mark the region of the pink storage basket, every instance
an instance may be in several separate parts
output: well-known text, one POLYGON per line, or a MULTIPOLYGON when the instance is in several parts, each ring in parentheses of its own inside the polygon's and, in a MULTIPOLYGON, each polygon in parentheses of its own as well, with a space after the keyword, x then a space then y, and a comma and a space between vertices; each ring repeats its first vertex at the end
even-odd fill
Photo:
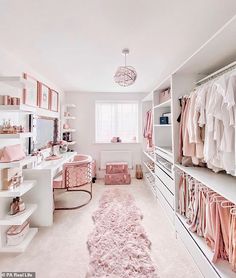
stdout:
POLYGON ((125 174, 128 173, 128 163, 124 162, 119 162, 115 163, 107 163, 106 166, 106 174, 114 174, 121 173, 125 174))

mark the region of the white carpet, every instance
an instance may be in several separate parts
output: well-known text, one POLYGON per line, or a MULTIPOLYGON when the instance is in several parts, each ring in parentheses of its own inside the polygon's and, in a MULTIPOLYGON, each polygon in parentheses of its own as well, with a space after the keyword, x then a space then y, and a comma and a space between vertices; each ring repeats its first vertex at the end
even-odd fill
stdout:
MULTIPOLYGON (((94 226, 91 215, 98 207, 98 202, 106 188, 112 188, 109 186, 104 186, 102 181, 98 181, 93 187, 93 200, 86 206, 79 210, 67 211, 55 211, 54 226, 47 228, 41 228, 39 232, 25 253, 19 255, 3 254, 0 257, 0 271, 36 271, 36 278, 84 278, 88 269, 89 261, 89 253, 87 247, 87 241, 89 233, 93 230, 94 226)), ((136 201, 136 205, 140 208, 144 216, 142 224, 152 244, 151 255, 155 263, 158 267, 158 273, 161 278, 198 278, 202 277, 189 254, 184 247, 181 241, 176 239, 173 227, 169 222, 149 188, 141 181, 133 180, 131 185, 121 186, 116 187, 131 193, 136 201)))

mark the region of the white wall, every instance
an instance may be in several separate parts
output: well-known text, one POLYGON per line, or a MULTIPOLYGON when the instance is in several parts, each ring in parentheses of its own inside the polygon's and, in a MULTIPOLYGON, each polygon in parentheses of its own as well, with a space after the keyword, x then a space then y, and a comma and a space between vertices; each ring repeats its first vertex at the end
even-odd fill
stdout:
POLYGON ((74 140, 78 141, 74 148, 78 153, 83 153, 91 155, 97 162, 98 177, 102 177, 104 173, 101 171, 99 171, 100 163, 100 152, 103 150, 131 150, 133 153, 133 160, 134 164, 141 163, 141 153, 142 149, 141 144, 98 144, 95 143, 95 100, 137 100, 140 102, 139 115, 140 119, 139 120, 140 125, 139 128, 139 142, 142 142, 141 122, 141 100, 144 96, 144 94, 138 93, 92 93, 70 92, 66 92, 65 97, 66 103, 71 103, 76 104, 76 108, 71 108, 71 115, 76 116, 76 120, 70 122, 72 127, 78 130, 72 135, 74 140))

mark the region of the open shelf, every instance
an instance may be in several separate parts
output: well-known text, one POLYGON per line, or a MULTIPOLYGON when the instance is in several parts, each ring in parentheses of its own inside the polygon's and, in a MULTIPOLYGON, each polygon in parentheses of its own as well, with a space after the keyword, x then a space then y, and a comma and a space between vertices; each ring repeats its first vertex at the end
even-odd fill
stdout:
POLYGON ((24 252, 27 248, 32 240, 34 238, 38 231, 38 228, 30 228, 28 232, 23 241, 19 244, 15 246, 8 246, 6 245, 2 247, 0 247, 0 252, 13 253, 17 253, 24 252))
POLYGON ((173 125, 169 124, 154 124, 154 127, 170 127, 173 125))
POLYGON ((236 274, 231 270, 231 266, 230 265, 226 260, 218 259, 216 264, 212 263, 213 253, 209 247, 207 245, 204 239, 205 238, 200 237, 195 233, 191 233, 193 232, 189 231, 189 226, 186 222, 186 218, 181 215, 178 213, 176 213, 176 217, 178 217, 178 218, 193 240, 196 244, 196 248, 199 248, 203 253, 207 259, 208 261, 219 275, 221 276, 219 277, 235 278, 236 274))
POLYGON ((66 120, 75 120, 77 118, 73 116, 64 116, 63 118, 66 120))
POLYGON ((77 130, 75 129, 63 129, 62 131, 63 133, 70 132, 75 132, 77 130))
POLYGON ((153 107, 154 109, 163 108, 171 107, 171 99, 170 99, 166 101, 153 107))
POLYGON ((17 112, 28 113, 30 114, 35 112, 36 110, 35 108, 24 104, 20 104, 22 105, 0 105, 0 112, 17 112))
POLYGON ((76 108, 76 105, 74 104, 64 104, 64 107, 67 108, 76 108))
POLYGON ((181 170, 188 174, 203 184, 210 188, 214 191, 218 193, 230 201, 236 204, 236 177, 223 173, 215 173, 211 170, 207 168, 197 167, 185 167, 181 165, 177 164, 175 164, 176 167, 181 170))
POLYGON ((69 146, 77 144, 76 143, 76 141, 70 141, 72 142, 67 142, 67 143, 69 146))
POLYGON ((0 225, 22 225, 34 212, 37 208, 37 205, 35 204, 26 204, 26 209, 24 211, 20 212, 15 215, 7 215, 2 219, 0 219, 0 225))
POLYGON ((23 195, 35 186, 36 182, 37 181, 31 180, 24 180, 23 183, 16 188, 11 190, 1 190, 0 193, 0 198, 2 197, 11 198, 15 197, 19 197, 23 195))
POLYGON ((0 139, 19 139, 33 137, 33 133, 31 132, 21 132, 23 133, 9 134, 0 134, 0 139))
POLYGON ((20 89, 27 88, 28 88, 32 87, 33 83, 30 81, 20 76, 0 76, 0 83, 3 83, 9 86, 20 89))
POLYGON ((0 162, 0 169, 9 168, 15 167, 19 167, 19 168, 31 163, 33 163, 36 159, 36 157, 34 156, 29 156, 19 161, 7 162, 0 162))

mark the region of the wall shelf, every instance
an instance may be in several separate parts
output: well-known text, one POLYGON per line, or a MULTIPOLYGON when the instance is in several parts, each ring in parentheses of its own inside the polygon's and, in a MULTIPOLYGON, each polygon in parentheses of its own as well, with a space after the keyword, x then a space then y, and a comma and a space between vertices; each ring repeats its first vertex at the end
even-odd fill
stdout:
POLYGON ((170 99, 166 101, 153 107, 154 109, 163 108, 169 108, 167 107, 171 108, 171 99, 170 99))
POLYGON ((75 120, 77 118, 73 116, 64 116, 62 117, 66 120, 75 120))
POLYGON ((19 244, 15 246, 8 246, 6 245, 2 247, 0 247, 0 252, 13 253, 20 253, 25 251, 37 233, 38 232, 38 228, 30 228, 28 232, 23 241, 19 244))
POLYGON ((33 137, 33 133, 31 132, 21 132, 23 133, 11 134, 0 134, 0 139, 19 139, 33 137))
POLYGON ((31 180, 24 180, 23 183, 16 188, 11 190, 1 190, 0 193, 0 198, 7 197, 5 198, 21 197, 23 195, 35 186, 36 182, 37 181, 31 180))
POLYGON ((20 76, 0 76, 0 83, 3 83, 9 86, 20 89, 32 87, 33 86, 32 82, 20 76))
POLYGON ((35 112, 36 110, 36 108, 23 104, 19 105, 0 105, 0 112, 17 112, 28 113, 30 114, 35 112))
POLYGON ((0 225, 21 225, 34 213, 37 208, 37 205, 35 204, 26 204, 26 208, 25 211, 18 213, 15 215, 7 215, 2 219, 0 219, 0 225))
POLYGON ((26 158, 19 161, 7 162, 0 162, 0 169, 9 168, 15 167, 19 167, 19 168, 31 163, 33 163, 36 159, 36 157, 34 156, 30 156, 26 157, 26 158))
POLYGON ((63 128, 62 133, 71 132, 75 132, 77 130, 75 129, 64 129, 63 128))
POLYGON ((169 124, 154 124, 154 127, 170 127, 173 125, 169 124))
POLYGON ((69 146, 77 144, 76 143, 76 141, 71 141, 73 142, 67 142, 67 143, 69 146))

